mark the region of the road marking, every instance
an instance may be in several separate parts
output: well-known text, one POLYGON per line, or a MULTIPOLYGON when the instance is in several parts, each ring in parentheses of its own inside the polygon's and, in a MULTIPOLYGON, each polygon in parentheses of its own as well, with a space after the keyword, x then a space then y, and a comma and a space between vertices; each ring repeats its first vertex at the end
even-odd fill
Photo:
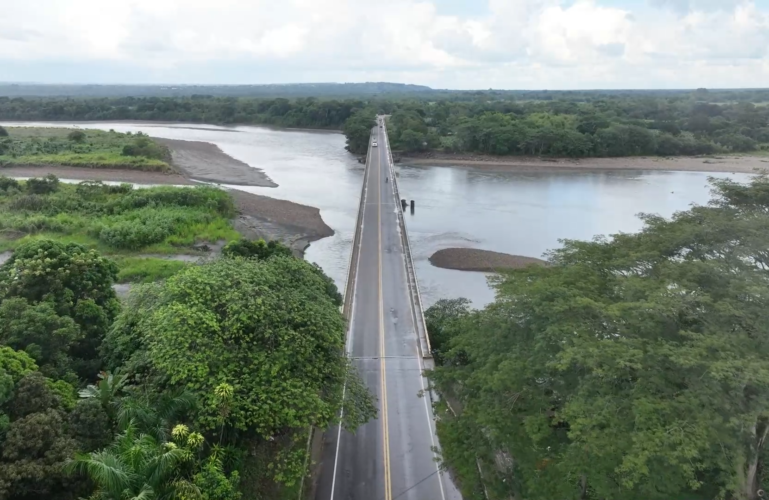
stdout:
MULTIPOLYGON (((437 431, 433 426, 427 399, 429 395, 425 386, 423 374, 425 370, 424 366, 424 362, 419 352, 419 344, 420 340, 417 331, 417 325, 413 323, 414 332, 417 342, 415 346, 417 353, 416 357, 419 370, 419 379, 422 392, 426 418, 430 432, 431 445, 433 450, 437 449, 435 437, 437 431)), ((440 469, 439 462, 435 461, 436 469, 442 500, 446 500, 443 482, 443 475, 440 469)), ((412 300, 408 288, 408 276, 404 276, 407 286, 404 290, 406 294, 408 302, 413 310, 415 306, 412 300)), ((389 154, 386 158, 387 163, 388 175, 392 174, 389 154)), ((389 152, 389 140, 384 130, 385 138, 385 147, 389 152)), ((405 263, 405 248, 403 249, 404 257, 404 266, 402 269, 404 273, 408 273, 405 263)), ((433 451, 433 457, 438 459, 438 454, 433 451)), ((401 230, 406 231, 405 225, 401 230)), ((395 192, 393 187, 393 197, 395 192)), ((418 278, 414 276, 415 281, 418 278)), ((412 314, 412 322, 414 317, 412 314)))
POLYGON ((387 415, 387 399, 385 350, 384 329, 384 317, 382 275, 382 254, 381 249, 382 245, 381 224, 381 155, 378 161, 377 186, 377 193, 379 204, 377 208, 378 224, 378 271, 379 305, 379 313, 380 361, 381 384, 382 400, 382 408, 383 412, 382 419, 383 425, 384 447, 385 485, 385 500, 391 500, 392 496, 391 488, 390 467, 389 442, 389 427, 387 415))
MULTIPOLYGON (((353 344, 353 328, 355 316, 354 297, 355 299, 355 287, 354 285, 350 299, 352 302, 350 309, 350 321, 346 332, 345 347, 345 351, 348 356, 352 354, 353 344)), ((335 485, 337 474, 340 444, 341 440, 342 425, 341 421, 344 415, 343 407, 340 411, 340 421, 338 427, 338 434, 337 436, 333 470, 332 475, 332 483, 330 495, 330 500, 334 500, 335 485)), ((362 196, 367 200, 368 190, 367 182, 368 176, 368 168, 365 170, 363 180, 363 191, 362 196)), ((360 252, 358 252, 357 258, 355 263, 351 262, 351 266, 355 266, 355 279, 357 283, 360 259, 360 252)), ((346 394, 346 380, 343 386, 342 403, 346 394)), ((348 272, 348 280, 351 270, 351 268, 348 272)), ((359 229, 355 227, 355 232, 359 229)), ((353 244, 355 244, 354 237, 353 238, 353 244)))

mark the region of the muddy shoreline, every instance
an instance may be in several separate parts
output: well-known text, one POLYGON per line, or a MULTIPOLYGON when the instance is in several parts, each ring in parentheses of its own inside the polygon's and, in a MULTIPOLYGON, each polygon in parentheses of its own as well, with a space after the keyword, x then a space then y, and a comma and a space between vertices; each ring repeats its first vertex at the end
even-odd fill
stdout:
POLYGON ((423 154, 411 154, 400 159, 402 164, 420 166, 451 166, 495 172, 514 172, 569 171, 579 172, 587 171, 622 170, 655 170, 740 173, 757 173, 762 170, 769 170, 769 157, 742 155, 723 156, 719 155, 696 157, 630 157, 608 158, 585 158, 581 159, 563 158, 513 157, 428 152, 423 154))
POLYGON ((429 261, 433 266, 448 269, 491 273, 506 269, 517 269, 524 268, 530 265, 545 265, 546 261, 537 258, 514 255, 472 248, 448 248, 439 250, 429 257, 429 261))

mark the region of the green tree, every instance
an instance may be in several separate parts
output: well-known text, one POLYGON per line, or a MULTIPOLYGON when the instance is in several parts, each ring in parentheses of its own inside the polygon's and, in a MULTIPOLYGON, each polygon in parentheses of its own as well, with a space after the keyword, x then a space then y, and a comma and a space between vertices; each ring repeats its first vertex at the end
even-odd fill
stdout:
MULTIPOLYGON (((222 406, 216 390, 223 382, 237 388, 228 402, 225 423, 225 435, 241 432, 265 446, 275 436, 292 436, 312 425, 325 428, 337 418, 340 407, 345 404, 345 424, 353 428, 373 416, 374 407, 361 382, 350 370, 350 364, 344 356, 344 322, 338 310, 337 298, 328 293, 328 279, 314 266, 296 258, 275 257, 262 261, 247 259, 225 259, 185 270, 168 280, 162 287, 159 303, 145 319, 136 325, 136 335, 143 335, 154 367, 166 376, 171 384, 188 390, 202 403, 194 423, 205 430, 222 429, 222 406), (347 400, 342 401, 342 386, 347 382, 347 400)), ((304 458, 303 446, 295 443, 299 448, 283 450, 284 454, 273 470, 275 479, 289 483, 298 480, 304 458)))
POLYGON ((354 112, 344 123, 343 130, 347 144, 346 149, 352 153, 359 154, 367 153, 371 131, 375 124, 376 111, 371 108, 364 108, 354 112))
POLYGON ((458 420, 470 446, 492 472, 485 478, 495 489, 527 499, 578 498, 666 499, 683 497, 756 499, 762 476, 765 438, 769 430, 769 374, 765 361, 769 353, 769 286, 766 280, 769 239, 769 180, 760 177, 747 186, 725 181, 715 182, 718 198, 713 205, 680 212, 671 220, 646 215, 642 233, 589 242, 568 241, 550 256, 550 266, 511 271, 496 280, 498 300, 484 310, 463 315, 453 324, 448 359, 432 375, 439 389, 464 406, 458 420))
POLYGON ((54 378, 71 378, 71 359, 69 354, 70 346, 81 339, 80 329, 71 317, 58 316, 51 304, 46 301, 32 306, 24 298, 9 298, 0 303, 0 342, 14 349, 28 352, 45 375, 54 378))
POLYGON ((32 306, 45 302, 52 306, 57 315, 71 318, 80 327, 81 337, 71 345, 70 354, 74 361, 73 368, 80 377, 89 378, 98 372, 100 364, 97 351, 106 331, 114 319, 119 309, 119 302, 112 287, 117 274, 117 267, 115 263, 100 256, 96 252, 76 244, 64 244, 48 240, 37 240, 19 246, 9 260, 0 267, 0 299, 24 298, 32 306))
POLYGON ((0 126, 0 137, 8 137, 9 135, 7 131, 4 127, 0 126))
POLYGON ((66 418, 58 397, 49 387, 49 382, 38 372, 30 372, 18 380, 13 397, 3 405, 3 410, 10 415, 10 421, 0 446, 0 498, 40 498, 69 499, 74 498, 78 488, 69 480, 64 472, 65 463, 76 452, 77 442, 67 433, 66 418))

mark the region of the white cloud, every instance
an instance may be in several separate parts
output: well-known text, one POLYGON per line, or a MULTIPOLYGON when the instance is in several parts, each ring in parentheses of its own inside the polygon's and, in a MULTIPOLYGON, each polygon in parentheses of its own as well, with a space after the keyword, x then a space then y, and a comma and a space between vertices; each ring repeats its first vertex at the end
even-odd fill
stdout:
POLYGON ((72 66, 68 79, 87 82, 95 78, 106 82, 104 67, 130 68, 136 82, 263 83, 282 81, 352 81, 383 80, 422 83, 441 88, 552 88, 769 86, 769 10, 750 0, 648 0, 647 5, 628 7, 606 0, 487 0, 487 10, 472 17, 442 15, 433 0, 281 0, 124 0, 118 3, 95 0, 36 0, 32 2, 0 1, 0 81, 27 80, 61 81, 61 75, 45 73, 45 65, 72 66))

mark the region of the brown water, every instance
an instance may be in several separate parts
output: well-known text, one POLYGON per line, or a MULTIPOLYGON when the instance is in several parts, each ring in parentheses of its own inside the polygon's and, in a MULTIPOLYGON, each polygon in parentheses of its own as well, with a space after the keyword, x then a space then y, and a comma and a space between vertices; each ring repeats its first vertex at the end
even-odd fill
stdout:
MULTIPOLYGON (((416 202, 415 215, 405 215, 426 307, 442 297, 466 296, 479 306, 493 300, 493 292, 487 287, 485 274, 435 268, 426 260, 433 252, 446 247, 470 247, 535 257, 559 245, 559 239, 589 239, 597 235, 638 231, 642 225, 636 214, 646 212, 669 216, 693 203, 704 204, 710 199, 707 175, 747 180, 748 174, 710 174, 695 172, 631 171, 514 173, 489 173, 449 167, 420 167, 398 166, 401 196, 416 202)), ((81 126, 122 131, 142 131, 158 137, 204 141, 217 144, 225 153, 262 170, 280 186, 276 188, 237 188, 320 208, 322 218, 337 232, 334 236, 312 243, 306 254, 306 259, 317 263, 343 288, 364 169, 344 148, 344 137, 338 133, 277 130, 259 127, 220 127, 208 125, 175 125, 108 123, 95 123, 81 126)))

